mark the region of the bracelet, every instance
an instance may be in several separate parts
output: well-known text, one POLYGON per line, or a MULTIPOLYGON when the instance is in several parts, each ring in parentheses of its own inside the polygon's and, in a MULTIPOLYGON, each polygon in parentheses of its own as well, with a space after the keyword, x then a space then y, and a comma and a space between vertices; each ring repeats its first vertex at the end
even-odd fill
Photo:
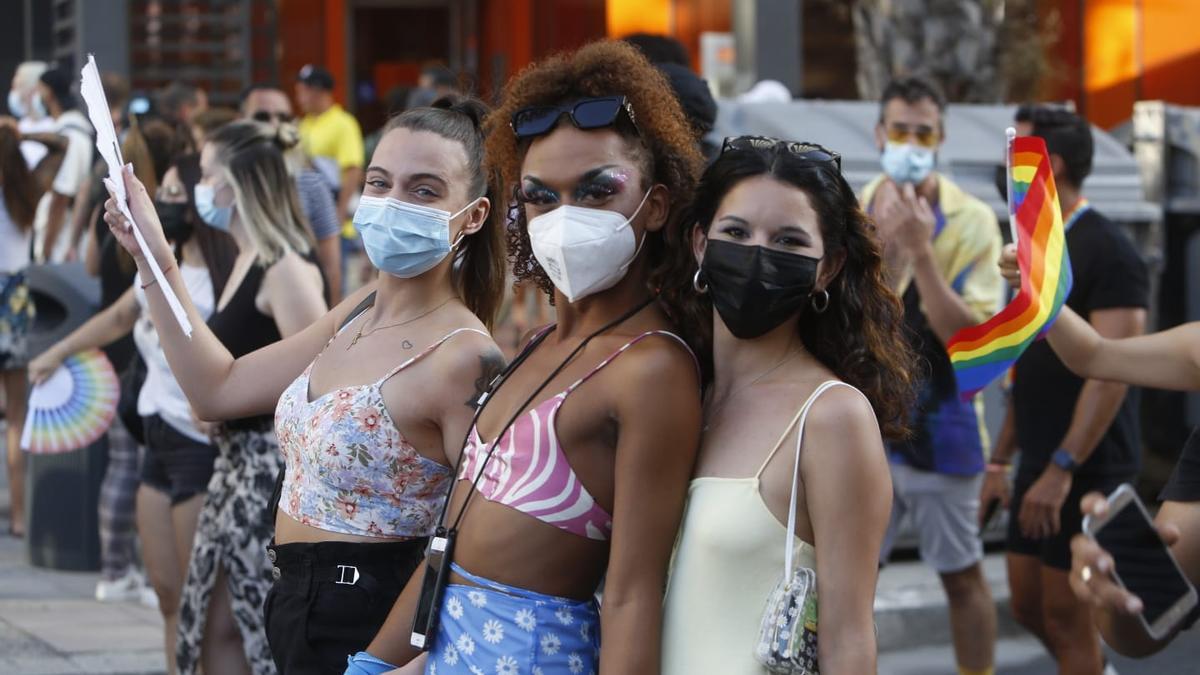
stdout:
POLYGON ((990 462, 986 464, 985 469, 987 473, 997 473, 1004 474, 1008 473, 1010 466, 1008 463, 990 462))
MULTIPOLYGON (((156 283, 157 283, 157 278, 153 277, 150 281, 140 286, 143 291, 145 290, 156 283)), ((172 265, 161 271, 164 276, 175 267, 173 263, 172 265)))

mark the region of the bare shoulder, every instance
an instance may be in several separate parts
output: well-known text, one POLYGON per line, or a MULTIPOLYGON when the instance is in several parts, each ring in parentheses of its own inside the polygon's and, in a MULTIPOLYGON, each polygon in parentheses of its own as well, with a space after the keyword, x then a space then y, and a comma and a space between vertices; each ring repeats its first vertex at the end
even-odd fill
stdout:
POLYGON ((805 456, 812 457, 819 454, 822 458, 821 466, 829 466, 828 459, 841 458, 856 463, 885 459, 881 434, 873 408, 864 395, 852 387, 839 385, 827 389, 813 403, 805 423, 805 456))
POLYGON ((699 391, 699 375, 695 359, 689 347, 679 339, 667 333, 655 333, 644 337, 627 347, 610 366, 621 381, 629 384, 631 389, 642 390, 649 394, 658 395, 663 386, 674 387, 686 385, 690 391, 699 391))
POLYGON ((363 302, 368 296, 376 291, 377 285, 377 281, 373 281, 369 283, 346 296, 343 300, 330 310, 329 314, 333 317, 336 326, 341 327, 348 319, 353 318, 351 315, 363 302))
POLYGON ((490 382, 504 369, 506 362, 503 353, 490 335, 478 328, 474 330, 460 330, 439 347, 433 355, 442 379, 454 393, 455 397, 461 398, 464 402, 471 403, 485 390, 490 382))
POLYGON ((322 284, 322 280, 319 267, 295 252, 289 251, 269 266, 264 275, 264 282, 266 286, 284 289, 293 288, 300 284, 322 284))

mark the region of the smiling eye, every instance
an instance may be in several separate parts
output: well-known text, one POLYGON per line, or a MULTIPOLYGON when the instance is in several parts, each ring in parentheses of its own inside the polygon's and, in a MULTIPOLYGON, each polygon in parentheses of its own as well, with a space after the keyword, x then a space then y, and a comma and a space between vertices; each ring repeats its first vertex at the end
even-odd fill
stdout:
POLYGON ((789 235, 782 235, 776 239, 776 243, 782 246, 793 248, 797 248, 806 246, 807 242, 795 236, 789 235))
POLYGON ((380 191, 387 191, 391 186, 384 180, 380 178, 375 178, 366 180, 366 185, 380 191))
POLYGON ((440 195, 429 187, 421 186, 412 190, 412 193, 424 199, 437 199, 440 195))

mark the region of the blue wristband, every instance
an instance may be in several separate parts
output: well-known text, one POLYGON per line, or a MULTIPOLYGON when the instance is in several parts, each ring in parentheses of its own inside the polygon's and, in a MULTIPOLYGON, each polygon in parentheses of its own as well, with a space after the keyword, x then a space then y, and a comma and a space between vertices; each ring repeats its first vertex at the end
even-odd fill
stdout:
POLYGON ((356 654, 347 658, 348 665, 344 675, 379 675, 397 669, 398 667, 375 657, 365 651, 361 651, 356 654))

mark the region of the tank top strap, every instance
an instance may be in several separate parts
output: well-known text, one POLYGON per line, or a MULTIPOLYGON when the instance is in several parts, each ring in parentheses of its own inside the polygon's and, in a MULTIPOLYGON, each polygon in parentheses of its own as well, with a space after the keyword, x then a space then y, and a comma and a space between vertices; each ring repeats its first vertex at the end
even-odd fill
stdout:
POLYGON ((638 335, 608 356, 592 369, 569 386, 565 393, 569 394, 630 348, 648 337, 659 335, 673 339, 681 345, 691 357, 696 368, 698 377, 700 373, 699 362, 689 346, 681 337, 669 331, 661 330, 651 330, 638 335))
POLYGON ((398 365, 378 380, 376 384, 380 385, 406 368, 427 356, 453 337, 459 334, 467 332, 473 332, 491 338, 488 334, 481 330, 473 328, 460 328, 450 332, 417 354, 398 365))
POLYGON ((829 380, 821 383, 805 401, 784 429, 776 443, 754 475, 754 479, 760 479, 762 473, 781 447, 793 428, 799 424, 800 428, 799 434, 803 433, 804 420, 811 406, 822 393, 834 386, 842 385, 854 389, 851 385, 835 380, 829 380))

